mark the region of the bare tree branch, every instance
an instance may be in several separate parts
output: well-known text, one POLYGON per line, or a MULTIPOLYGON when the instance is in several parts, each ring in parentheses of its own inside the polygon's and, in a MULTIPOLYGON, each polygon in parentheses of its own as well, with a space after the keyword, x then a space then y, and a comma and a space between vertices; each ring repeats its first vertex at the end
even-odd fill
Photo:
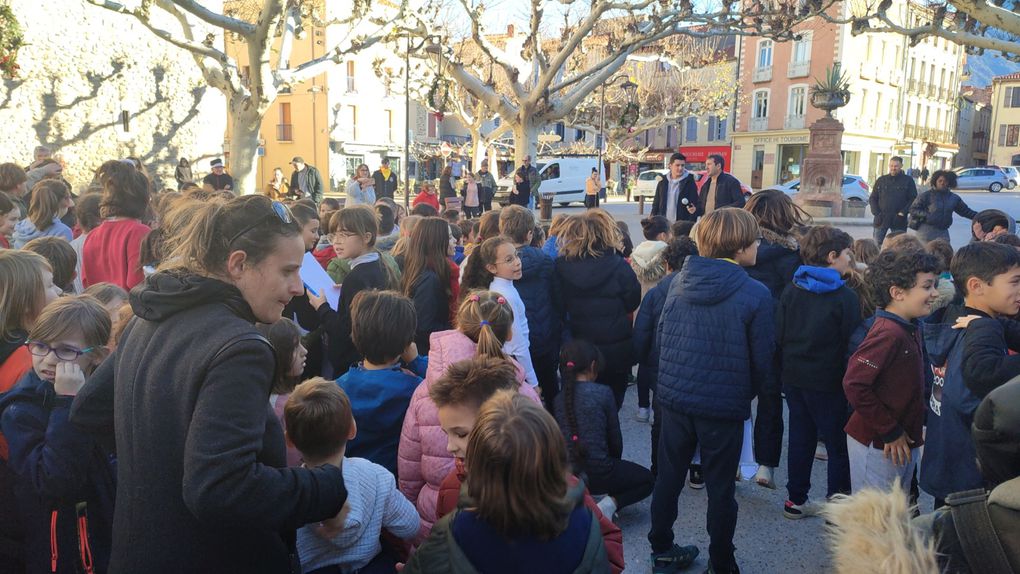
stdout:
MULTIPOLYGON (((197 17, 201 20, 215 27, 244 36, 252 35, 255 31, 255 26, 249 23, 221 14, 216 13, 211 11, 194 0, 174 0, 176 5, 197 17)), ((269 3, 274 0, 268 0, 269 3)))

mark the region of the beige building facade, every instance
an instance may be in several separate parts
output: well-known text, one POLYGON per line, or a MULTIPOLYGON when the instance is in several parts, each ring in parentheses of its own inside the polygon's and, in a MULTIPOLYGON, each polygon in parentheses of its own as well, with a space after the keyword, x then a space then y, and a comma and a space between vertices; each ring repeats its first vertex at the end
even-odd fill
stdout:
POLYGON ((1020 165, 1020 72, 1008 75, 995 77, 992 84, 992 111, 990 149, 988 156, 988 163, 1001 166, 1020 165))

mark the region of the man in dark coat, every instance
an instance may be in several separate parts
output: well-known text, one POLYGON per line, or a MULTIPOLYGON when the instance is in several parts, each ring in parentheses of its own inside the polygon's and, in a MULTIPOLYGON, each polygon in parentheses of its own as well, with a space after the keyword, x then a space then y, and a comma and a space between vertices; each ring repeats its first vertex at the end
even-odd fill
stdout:
POLYGON ((902 167, 902 158, 895 156, 890 159, 889 166, 889 173, 878 178, 874 185, 869 200, 870 207, 874 218, 874 240, 881 246, 887 234, 894 235, 906 232, 908 211, 917 195, 917 189, 913 179, 904 173, 902 167))
POLYGON ((203 178, 203 188, 207 191, 212 192, 224 190, 230 191, 234 191, 234 182, 232 177, 226 171, 222 159, 217 158, 210 161, 211 172, 203 178))
POLYGON ((670 159, 669 173, 658 181, 651 211, 652 216, 661 215, 672 221, 685 220, 695 221, 697 216, 688 207, 696 208, 699 201, 697 186, 692 173, 685 170, 686 157, 680 153, 673 153, 670 159))
POLYGON ((373 178, 375 182, 375 191, 377 199, 385 197, 393 198, 398 183, 398 179, 396 174, 390 170, 390 162, 389 158, 382 158, 381 167, 373 173, 373 178))
POLYGON ((735 177, 723 171, 725 167, 725 160, 720 154, 710 154, 706 160, 706 176, 707 180, 702 186, 697 209, 693 211, 693 206, 687 206, 687 211, 699 217, 706 215, 717 209, 725 207, 743 208, 745 201, 740 183, 735 177))
POLYGON ((297 194, 302 197, 309 197, 317 206, 323 198, 323 182, 319 171, 313 166, 307 165, 301 156, 295 156, 291 162, 295 170, 291 176, 290 187, 291 192, 297 194))

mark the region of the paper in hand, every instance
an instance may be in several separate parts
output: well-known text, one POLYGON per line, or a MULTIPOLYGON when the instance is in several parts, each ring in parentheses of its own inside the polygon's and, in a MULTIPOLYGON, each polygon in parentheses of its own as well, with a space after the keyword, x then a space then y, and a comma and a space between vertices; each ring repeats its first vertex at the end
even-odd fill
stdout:
POLYGON ((338 305, 341 289, 335 285, 332 279, 321 266, 311 253, 305 253, 300 271, 301 278, 308 288, 318 294, 326 297, 327 303, 334 310, 338 310, 338 305))

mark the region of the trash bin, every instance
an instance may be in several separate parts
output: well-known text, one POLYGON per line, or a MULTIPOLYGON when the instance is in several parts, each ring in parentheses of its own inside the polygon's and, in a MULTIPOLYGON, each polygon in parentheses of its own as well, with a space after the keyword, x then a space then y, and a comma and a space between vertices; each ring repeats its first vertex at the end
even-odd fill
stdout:
POLYGON ((540 220, 547 221, 552 220, 552 206, 554 197, 554 193, 541 193, 540 200, 540 220))

